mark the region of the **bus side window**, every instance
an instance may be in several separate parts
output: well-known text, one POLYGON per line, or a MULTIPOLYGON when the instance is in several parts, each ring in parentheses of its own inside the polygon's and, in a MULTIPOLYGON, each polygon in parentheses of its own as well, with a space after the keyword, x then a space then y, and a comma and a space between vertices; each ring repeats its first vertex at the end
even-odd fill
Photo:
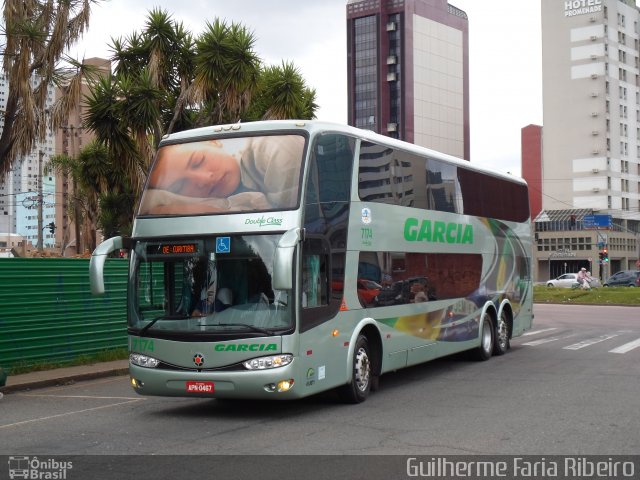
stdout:
POLYGON ((346 239, 350 201, 350 191, 355 143, 354 138, 334 133, 317 136, 313 143, 307 174, 306 191, 304 199, 304 224, 306 240, 302 244, 301 266, 302 282, 300 295, 303 308, 301 314, 300 331, 303 332, 332 319, 339 312, 343 294, 346 251, 346 239))
POLYGON ((326 306, 328 303, 327 255, 322 252, 321 241, 316 239, 310 239, 305 242, 305 246, 303 254, 302 277, 302 304, 303 308, 310 308, 322 306, 326 306))

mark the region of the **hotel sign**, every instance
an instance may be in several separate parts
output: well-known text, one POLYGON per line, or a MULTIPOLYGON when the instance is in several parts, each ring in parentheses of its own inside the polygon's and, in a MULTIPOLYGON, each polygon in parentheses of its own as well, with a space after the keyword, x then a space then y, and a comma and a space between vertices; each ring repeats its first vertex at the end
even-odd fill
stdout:
POLYGON ((602 0, 564 0, 564 13, 565 17, 571 17, 584 14, 600 12, 602 11, 602 0))
POLYGON ((555 251, 550 253, 549 257, 550 259, 555 258, 567 258, 576 257, 576 252, 574 252, 569 249, 559 249, 555 251))

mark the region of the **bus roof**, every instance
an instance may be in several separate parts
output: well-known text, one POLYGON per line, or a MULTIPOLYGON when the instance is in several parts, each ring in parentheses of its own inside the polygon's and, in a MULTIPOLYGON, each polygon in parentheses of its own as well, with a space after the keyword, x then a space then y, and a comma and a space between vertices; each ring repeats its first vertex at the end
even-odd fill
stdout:
POLYGON ((379 134, 370 130, 366 130, 343 124, 318 120, 266 120, 260 121, 210 126, 187 130, 164 136, 160 144, 161 145, 183 142, 187 140, 201 139, 241 132, 253 133, 277 130, 303 130, 311 133, 319 131, 332 131, 341 132, 364 140, 447 161, 457 165, 511 181, 515 183, 527 184, 523 178, 478 165, 457 157, 401 140, 379 134))

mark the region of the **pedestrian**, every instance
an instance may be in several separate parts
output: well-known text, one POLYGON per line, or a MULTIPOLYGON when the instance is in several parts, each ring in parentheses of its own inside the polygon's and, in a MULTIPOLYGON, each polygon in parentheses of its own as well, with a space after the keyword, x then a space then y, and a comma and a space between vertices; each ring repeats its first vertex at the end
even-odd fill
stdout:
POLYGON ((580 287, 580 288, 588 290, 591 288, 590 285, 590 274, 588 277, 586 268, 583 267, 578 273, 577 276, 578 283, 580 287))

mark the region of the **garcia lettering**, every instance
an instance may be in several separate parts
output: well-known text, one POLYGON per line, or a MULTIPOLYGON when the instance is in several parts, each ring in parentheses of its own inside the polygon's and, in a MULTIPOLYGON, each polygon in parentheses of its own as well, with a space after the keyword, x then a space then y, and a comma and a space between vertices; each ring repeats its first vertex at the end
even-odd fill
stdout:
POLYGON ((404 230, 404 239, 412 242, 421 241, 437 243, 460 244, 474 244, 473 227, 469 224, 462 224, 451 222, 424 220, 420 221, 416 218, 409 218, 405 221, 404 230))
POLYGON ((277 344, 237 344, 233 343, 231 344, 216 344, 213 350, 220 352, 226 352, 230 351, 241 352, 272 351, 277 351, 277 344))

